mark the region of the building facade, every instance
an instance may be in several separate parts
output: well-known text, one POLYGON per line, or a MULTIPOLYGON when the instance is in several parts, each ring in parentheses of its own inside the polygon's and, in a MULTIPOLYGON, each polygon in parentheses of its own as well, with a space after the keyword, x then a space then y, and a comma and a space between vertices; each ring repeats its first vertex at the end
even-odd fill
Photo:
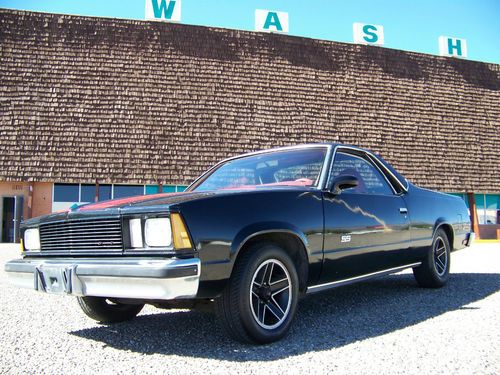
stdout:
POLYGON ((356 45, 273 34, 143 21, 107 19, 6 10, 0 10, 0 189, 2 220, 2 241, 14 240, 19 220, 90 201, 163 191, 182 191, 186 185, 216 161, 239 153, 272 147, 313 142, 342 142, 368 148, 380 154, 411 181, 421 186, 462 196, 470 208, 476 231, 481 238, 496 238, 500 229, 500 67, 496 65, 369 46, 356 45))

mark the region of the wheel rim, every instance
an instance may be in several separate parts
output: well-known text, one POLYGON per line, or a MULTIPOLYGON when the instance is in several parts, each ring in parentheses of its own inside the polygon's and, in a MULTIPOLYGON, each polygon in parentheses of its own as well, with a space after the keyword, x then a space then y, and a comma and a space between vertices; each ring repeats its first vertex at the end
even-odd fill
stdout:
POLYGON ((448 255, 445 243, 441 237, 438 237, 435 243, 434 248, 434 261, 435 269, 438 275, 442 276, 446 273, 447 269, 448 259, 448 255))
POLYGON ((264 262, 258 267, 253 276, 250 288, 250 302, 253 318, 262 328, 270 330, 279 327, 285 321, 289 314, 292 300, 292 287, 290 275, 283 263, 275 259, 269 259, 264 262))

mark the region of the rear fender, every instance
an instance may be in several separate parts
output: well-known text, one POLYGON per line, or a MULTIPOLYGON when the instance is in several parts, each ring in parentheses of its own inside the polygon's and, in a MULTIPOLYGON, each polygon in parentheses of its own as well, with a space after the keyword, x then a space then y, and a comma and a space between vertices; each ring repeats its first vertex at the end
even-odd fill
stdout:
POLYGON ((449 243, 451 248, 451 250, 453 250, 455 246, 454 241, 455 235, 453 227, 454 226, 445 219, 445 218, 441 217, 437 219, 433 229, 433 238, 438 229, 440 229, 440 228, 444 230, 448 236, 449 243))

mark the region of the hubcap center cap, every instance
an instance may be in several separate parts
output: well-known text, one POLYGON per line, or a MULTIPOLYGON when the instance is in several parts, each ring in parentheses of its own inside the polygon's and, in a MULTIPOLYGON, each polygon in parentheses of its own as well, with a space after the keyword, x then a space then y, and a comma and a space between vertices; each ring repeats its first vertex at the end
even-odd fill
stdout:
POLYGON ((269 287, 263 287, 262 289, 261 287, 260 294, 259 292, 261 298, 266 301, 269 301, 271 297, 271 291, 269 287))

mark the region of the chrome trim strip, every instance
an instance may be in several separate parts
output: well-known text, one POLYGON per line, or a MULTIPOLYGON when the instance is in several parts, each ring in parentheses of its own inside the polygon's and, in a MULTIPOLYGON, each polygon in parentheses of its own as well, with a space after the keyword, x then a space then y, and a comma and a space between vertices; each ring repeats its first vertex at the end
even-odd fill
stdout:
MULTIPOLYGON (((386 174, 380 167, 379 164, 382 165, 382 163, 378 163, 374 160, 374 156, 368 154, 367 153, 370 164, 375 167, 384 178, 387 183, 388 183, 392 190, 395 195, 398 195, 398 193, 394 185, 388 178, 386 174)), ((386 170, 385 167, 384 170, 386 170)))
MULTIPOLYGON (((408 191, 409 185, 407 180, 405 178, 406 186, 402 184, 400 180, 377 158, 377 156, 372 153, 368 151, 365 151, 369 156, 376 163, 374 163, 379 169, 380 171, 380 168, 383 168, 385 172, 392 176, 399 186, 406 192, 408 191)), ((386 178, 385 173, 381 171, 384 175, 386 178)), ((389 183, 392 185, 391 181, 389 183)))
POLYGON ((150 299, 167 300, 179 298, 195 298, 198 290, 201 271, 201 261, 197 258, 185 259, 66 259, 21 259, 8 262, 5 266, 5 270, 12 284, 21 287, 29 288, 44 292, 77 296, 93 296, 123 298, 150 299))
POLYGON ((317 187, 319 190, 324 190, 328 181, 329 173, 329 169, 328 167, 333 160, 332 155, 333 157, 333 149, 332 145, 329 145, 328 148, 322 168, 320 178, 318 182, 317 187))
POLYGON ((346 279, 331 282, 312 286, 308 287, 306 292, 307 294, 319 292, 328 289, 350 284, 356 282, 362 281, 376 276, 380 276, 397 272, 401 271, 405 269, 421 265, 421 261, 416 263, 414 263, 402 266, 392 268, 371 273, 353 277, 346 279))

